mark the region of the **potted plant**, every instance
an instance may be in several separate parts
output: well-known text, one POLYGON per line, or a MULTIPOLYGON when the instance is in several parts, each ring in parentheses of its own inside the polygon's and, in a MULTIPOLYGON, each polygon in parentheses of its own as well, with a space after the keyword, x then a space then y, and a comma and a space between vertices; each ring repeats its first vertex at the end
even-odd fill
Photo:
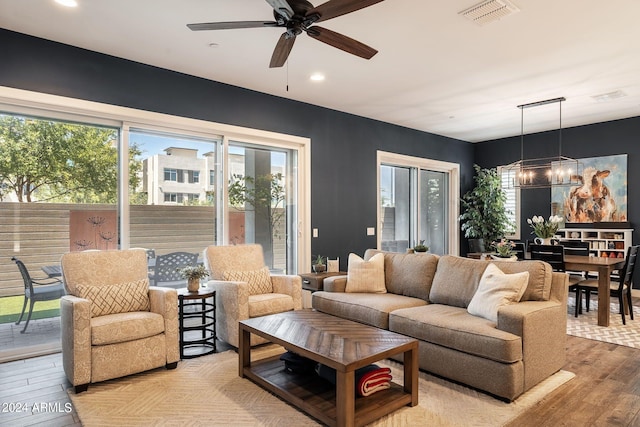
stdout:
POLYGON ((555 235, 563 219, 561 216, 555 215, 550 216, 548 220, 546 220, 541 216, 534 216, 526 221, 533 230, 532 233, 536 235, 537 239, 535 239, 536 243, 547 245, 551 244, 551 240, 555 235))
POLYGON ((326 264, 325 264, 327 257, 323 257, 322 255, 317 255, 313 261, 312 262, 312 268, 315 273, 319 273, 327 271, 326 270, 326 264))
POLYGON ((496 169, 484 169, 474 164, 475 174, 475 187, 463 195, 461 201, 463 212, 459 218, 465 237, 470 239, 470 252, 484 252, 484 242, 496 241, 502 238, 509 228, 513 226, 507 215, 506 206, 506 196, 501 187, 501 179, 496 169), (472 239, 478 239, 480 242, 472 242, 472 239), (476 248, 471 245, 477 243, 476 248))
POLYGON ((204 278, 209 276, 209 273, 202 264, 199 264, 195 266, 187 266, 176 269, 187 281, 187 288, 189 292, 197 292, 200 287, 200 280, 204 278))
POLYGON ((420 240, 418 245, 415 245, 413 249, 414 249, 414 252, 427 252, 429 249, 430 248, 423 243, 425 242, 424 240, 420 240))
POLYGON ((492 242, 491 246, 496 252, 495 254, 491 254, 492 258, 500 260, 504 260, 517 261, 517 257, 515 253, 515 243, 507 239, 500 239, 502 240, 492 242))

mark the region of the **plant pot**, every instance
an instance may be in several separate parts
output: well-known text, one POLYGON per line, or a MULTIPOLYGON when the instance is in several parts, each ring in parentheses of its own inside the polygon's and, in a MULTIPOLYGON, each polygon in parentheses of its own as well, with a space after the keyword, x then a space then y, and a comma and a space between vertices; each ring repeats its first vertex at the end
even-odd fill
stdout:
POLYGON ((552 243, 552 239, 554 238, 543 238, 537 237, 534 239, 534 243, 536 244, 543 245, 551 245, 552 243))
POLYGON ((326 271, 326 266, 323 264, 316 264, 312 265, 312 268, 315 273, 321 273, 326 271))
POLYGON ((189 278, 188 281, 187 286, 187 290, 190 292, 198 292, 198 291, 200 287, 200 279, 198 278, 189 278))
POLYGON ((498 255, 494 254, 491 254, 492 259, 499 261, 517 261, 518 259, 516 255, 513 255, 509 257, 502 257, 498 255))
POLYGON ((481 253, 486 252, 486 249, 484 239, 480 238, 476 239, 469 239, 469 252, 474 253, 481 253))

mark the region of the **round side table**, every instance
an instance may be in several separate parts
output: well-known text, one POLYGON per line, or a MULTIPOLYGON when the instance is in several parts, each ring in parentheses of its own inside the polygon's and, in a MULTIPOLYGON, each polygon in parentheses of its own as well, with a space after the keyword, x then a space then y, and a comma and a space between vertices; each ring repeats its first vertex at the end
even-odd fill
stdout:
POLYGON ((216 327, 215 314, 216 306, 215 299, 216 291, 211 289, 201 288, 196 292, 190 292, 185 288, 177 289, 179 304, 179 319, 180 355, 181 359, 185 359, 197 357, 213 353, 216 351, 216 327))

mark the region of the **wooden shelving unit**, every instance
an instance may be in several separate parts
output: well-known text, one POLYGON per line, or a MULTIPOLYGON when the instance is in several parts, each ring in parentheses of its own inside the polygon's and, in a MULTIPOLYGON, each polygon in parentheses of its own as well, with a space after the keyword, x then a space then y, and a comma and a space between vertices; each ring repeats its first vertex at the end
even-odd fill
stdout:
POLYGON ((632 245, 632 237, 633 229, 607 229, 585 228, 566 228, 558 230, 556 236, 561 241, 565 240, 574 241, 585 241, 590 243, 590 255, 598 257, 608 257, 625 258, 628 247, 632 245))

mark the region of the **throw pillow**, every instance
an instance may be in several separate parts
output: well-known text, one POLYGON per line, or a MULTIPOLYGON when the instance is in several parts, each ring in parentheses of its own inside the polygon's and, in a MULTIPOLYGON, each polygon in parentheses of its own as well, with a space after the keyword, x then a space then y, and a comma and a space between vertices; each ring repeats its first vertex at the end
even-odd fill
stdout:
POLYGON ((480 280, 478 288, 471 300, 467 309, 470 314, 482 317, 497 323, 497 315, 499 307, 520 301, 528 284, 529 272, 525 271, 520 273, 510 274, 505 273, 492 263, 489 263, 480 280))
POLYGON ((76 287, 77 296, 91 301, 91 313, 92 317, 96 317, 111 314, 139 311, 150 311, 149 292, 149 281, 146 277, 145 279, 127 283, 112 285, 86 285, 78 284, 76 287))
POLYGON ((273 293, 273 286, 271 280, 269 269, 266 266, 258 270, 236 271, 223 271, 223 281, 230 281, 247 282, 249 289, 249 295, 255 295, 273 293))
POLYGON ((356 293, 354 292, 373 293, 386 293, 384 267, 384 253, 376 254, 367 261, 365 261, 355 253, 350 253, 348 260, 348 271, 345 292, 356 293))

